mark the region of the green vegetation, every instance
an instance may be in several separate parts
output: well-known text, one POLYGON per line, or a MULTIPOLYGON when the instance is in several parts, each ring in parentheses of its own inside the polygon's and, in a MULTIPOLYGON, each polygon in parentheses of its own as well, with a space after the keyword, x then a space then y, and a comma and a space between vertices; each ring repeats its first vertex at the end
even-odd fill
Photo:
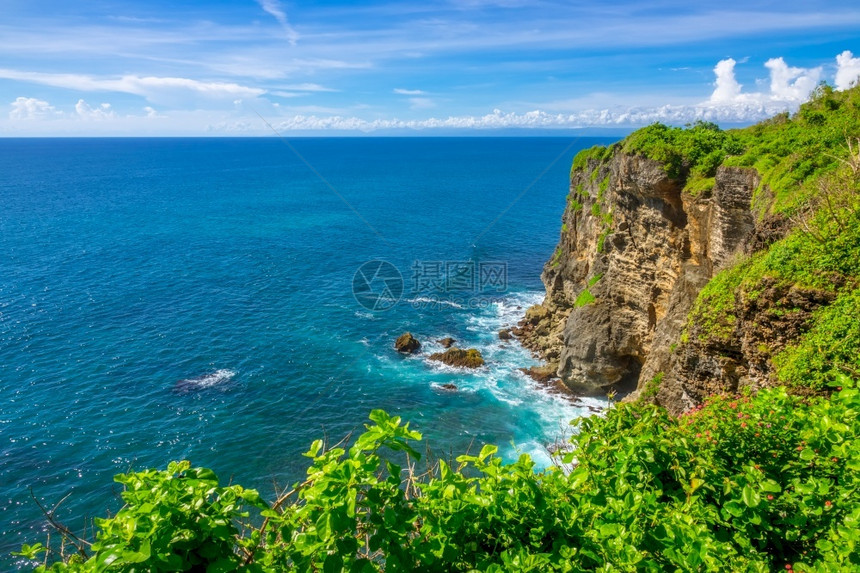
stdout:
POLYGON ((44 561, 39 571, 267 571, 373 572, 378 571, 566 571, 772 571, 823 572, 860 569, 860 394, 851 379, 843 376, 837 381, 843 388, 829 399, 791 397, 783 389, 765 390, 754 396, 718 396, 677 419, 650 404, 620 404, 603 416, 578 420, 571 451, 558 460, 560 465, 538 473, 528 454, 507 465, 496 455, 497 447, 485 445, 478 455, 459 455, 454 467, 440 460, 418 475, 414 466, 421 457, 413 444, 422 437, 397 418, 374 410, 371 425, 349 448, 316 441, 305 455, 311 459, 306 480, 268 504, 255 491, 220 485, 211 470, 191 469, 189 462, 172 463, 166 471, 150 470, 118 476, 125 505, 114 517, 98 520, 93 546, 67 538, 81 552, 60 560, 57 544, 24 546, 20 554, 44 561))
POLYGON ((610 146, 605 146, 597 145, 585 150, 580 151, 574 158, 572 165, 571 172, 585 170, 588 165, 589 161, 596 161, 601 164, 611 158, 619 144, 614 144, 610 146))
POLYGON ((715 177, 705 177, 700 175, 696 175, 689 178, 683 190, 694 197, 702 196, 707 197, 715 185, 715 177))
POLYGON ((589 288, 593 286, 602 279, 603 275, 603 273, 599 273, 595 275, 588 281, 588 286, 589 288))
POLYGON ((560 246, 557 246, 555 251, 551 259, 550 258, 550 263, 551 267, 557 267, 560 265, 562 250, 560 246))
POLYGON ((834 301, 813 313, 803 332, 785 348, 772 357, 779 381, 791 386, 822 390, 839 372, 857 375, 860 370, 860 322, 860 297, 857 292, 860 282, 860 142, 854 145, 849 137, 845 146, 849 153, 838 161, 839 165, 816 182, 816 192, 794 216, 795 230, 763 251, 718 274, 700 293, 689 317, 687 333, 696 330, 698 342, 729 341, 735 333, 737 323, 736 310, 765 296, 769 297, 771 315, 777 317, 804 310, 792 305, 789 293, 799 291, 819 291, 834 301))
POLYGON ((574 303, 574 308, 579 308, 587 305, 594 302, 596 299, 592 293, 586 288, 578 295, 574 303))
POLYGON ((749 265, 746 261, 719 273, 700 291, 689 317, 686 333, 694 326, 699 328, 699 340, 704 343, 711 339, 726 341, 732 337, 737 319, 735 315, 736 296, 749 265))
POLYGON ((658 392, 664 376, 664 372, 658 372, 652 379, 647 382, 642 392, 641 396, 644 398, 650 398, 656 396, 658 392))
POLYGON ((739 137, 735 133, 722 131, 715 123, 699 121, 684 129, 669 127, 658 123, 636 131, 623 141, 622 148, 625 153, 642 155, 662 163, 668 175, 673 178, 681 178, 691 174, 707 178, 714 176, 717 168, 728 156, 742 153, 744 148, 739 137))
POLYGON ((804 104, 796 115, 789 117, 786 113, 751 127, 734 132, 743 146, 743 152, 726 160, 726 165, 755 167, 762 176, 761 189, 767 188, 774 194, 769 207, 772 212, 794 212, 810 197, 816 194, 819 180, 837 169, 847 154, 846 137, 856 137, 860 132, 860 92, 857 88, 836 92, 825 84, 817 89, 810 102, 804 104))
POLYGON ((606 237, 610 234, 611 230, 610 228, 606 227, 602 231, 598 237, 597 246, 597 251, 601 254, 604 250, 606 237))
POLYGON ((811 330, 795 343, 790 345, 774 357, 779 379, 794 386, 810 385, 815 389, 820 389, 826 384, 833 381, 842 373, 848 372, 856 376, 860 375, 860 288, 843 293, 832 304, 821 309, 816 313, 811 330))
POLYGON ((860 135, 860 91, 856 88, 838 92, 823 84, 794 116, 783 114, 748 128, 723 131, 714 123, 699 121, 683 128, 671 127, 658 123, 636 131, 619 144, 605 148, 594 148, 581 152, 574 160, 573 171, 584 169, 590 159, 604 162, 616 147, 629 154, 641 155, 662 163, 668 175, 685 183, 684 191, 695 196, 708 193, 713 187, 716 170, 720 165, 754 167, 762 177, 756 198, 761 213, 794 213, 817 193, 820 180, 838 169, 847 154, 846 137, 860 135))
POLYGON ((602 202, 609 185, 610 177, 609 175, 606 175, 599 185, 599 190, 597 198, 598 202, 602 202))

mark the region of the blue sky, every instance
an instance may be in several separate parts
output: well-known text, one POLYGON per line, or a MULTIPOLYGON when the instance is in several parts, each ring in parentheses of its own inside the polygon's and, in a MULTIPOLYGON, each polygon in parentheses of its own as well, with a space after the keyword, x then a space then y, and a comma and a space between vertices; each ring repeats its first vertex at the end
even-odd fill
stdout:
POLYGON ((262 117, 283 134, 380 133, 439 133, 450 129, 628 127, 659 121, 678 124, 700 118, 726 123, 749 123, 782 110, 795 108, 821 79, 843 88, 860 74, 860 11, 846 2, 758 1, 706 3, 673 0, 598 2, 467 0, 444 2, 362 2, 261 0, 207 1, 88 1, 2 0, 0 28, 0 135, 271 135, 262 117))

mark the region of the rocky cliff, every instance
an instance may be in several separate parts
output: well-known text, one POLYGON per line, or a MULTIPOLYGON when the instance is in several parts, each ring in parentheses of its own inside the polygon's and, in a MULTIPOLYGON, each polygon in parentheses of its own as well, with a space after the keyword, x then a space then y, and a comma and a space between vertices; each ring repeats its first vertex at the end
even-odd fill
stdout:
POLYGON ((860 194, 860 86, 839 92, 822 85, 795 114, 782 114, 746 129, 723 131, 713 124, 700 121, 684 129, 655 124, 636 131, 618 144, 581 151, 574 160, 559 244, 541 274, 547 291, 543 304, 530 308, 514 333, 574 392, 600 394, 617 389, 632 399, 654 400, 676 415, 702 402, 709 394, 784 384, 793 393, 826 393, 845 376, 860 377, 860 194))
MULTIPOLYGON (((556 368, 558 375, 571 390, 581 393, 604 393, 611 389, 656 399, 677 413, 698 402, 699 395, 714 390, 712 382, 736 388, 751 371, 759 373, 757 382, 766 383, 768 369, 760 363, 750 364, 745 351, 754 341, 729 340, 720 347, 693 343, 679 344, 688 316, 703 286, 741 253, 761 247, 780 235, 781 226, 768 219, 757 227, 750 200, 761 179, 754 168, 724 167, 717 169, 711 189, 694 194, 684 190, 684 176, 671 178, 663 164, 640 156, 623 153, 618 145, 586 154, 573 169, 560 241, 554 254, 541 273, 547 294, 544 303, 528 310, 518 332, 523 344, 556 368)), ((748 308, 742 311, 754 315, 759 309, 748 308)))

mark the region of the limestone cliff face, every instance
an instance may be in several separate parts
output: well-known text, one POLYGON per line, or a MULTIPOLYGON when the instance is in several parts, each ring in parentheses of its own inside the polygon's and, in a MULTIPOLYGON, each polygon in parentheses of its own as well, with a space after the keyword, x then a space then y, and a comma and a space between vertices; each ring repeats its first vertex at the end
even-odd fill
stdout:
MULTIPOLYGON (((694 377, 706 378, 713 369, 700 367, 711 355, 705 350, 685 347, 689 355, 685 360, 676 344, 686 325, 687 316, 700 290, 716 272, 733 261, 737 254, 762 240, 749 204, 759 181, 756 170, 748 168, 719 168, 713 189, 696 197, 682 192, 683 182, 671 179, 660 163, 641 157, 624 154, 616 149, 602 159, 589 159, 584 167, 574 169, 558 248, 541 275, 548 294, 543 304, 530 308, 517 331, 524 345, 558 368, 557 373, 568 387, 579 393, 601 393, 613 388, 640 395, 657 372, 666 376, 657 399, 678 412, 697 399, 682 389, 694 377)), ((730 352, 743 353, 741 341, 734 341, 730 352)))

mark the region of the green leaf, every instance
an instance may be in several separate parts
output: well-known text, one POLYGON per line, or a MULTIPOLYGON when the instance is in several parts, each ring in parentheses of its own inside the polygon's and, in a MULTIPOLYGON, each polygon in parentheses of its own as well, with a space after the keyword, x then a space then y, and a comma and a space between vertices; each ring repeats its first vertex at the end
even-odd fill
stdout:
POLYGON ((749 485, 745 485, 742 491, 742 497, 743 501, 747 506, 752 507, 756 507, 761 503, 761 498, 759 494, 751 487, 749 485))
POLYGON ((324 562, 323 569, 324 573, 338 573, 342 571, 344 563, 342 558, 339 554, 334 553, 327 556, 324 562))
POLYGON ((487 444, 482 447, 478 457, 482 460, 497 453, 498 451, 498 446, 487 444))
POLYGON ((766 492, 777 493, 781 493, 782 489, 779 484, 775 481, 771 479, 766 479, 761 482, 761 489, 766 492))

